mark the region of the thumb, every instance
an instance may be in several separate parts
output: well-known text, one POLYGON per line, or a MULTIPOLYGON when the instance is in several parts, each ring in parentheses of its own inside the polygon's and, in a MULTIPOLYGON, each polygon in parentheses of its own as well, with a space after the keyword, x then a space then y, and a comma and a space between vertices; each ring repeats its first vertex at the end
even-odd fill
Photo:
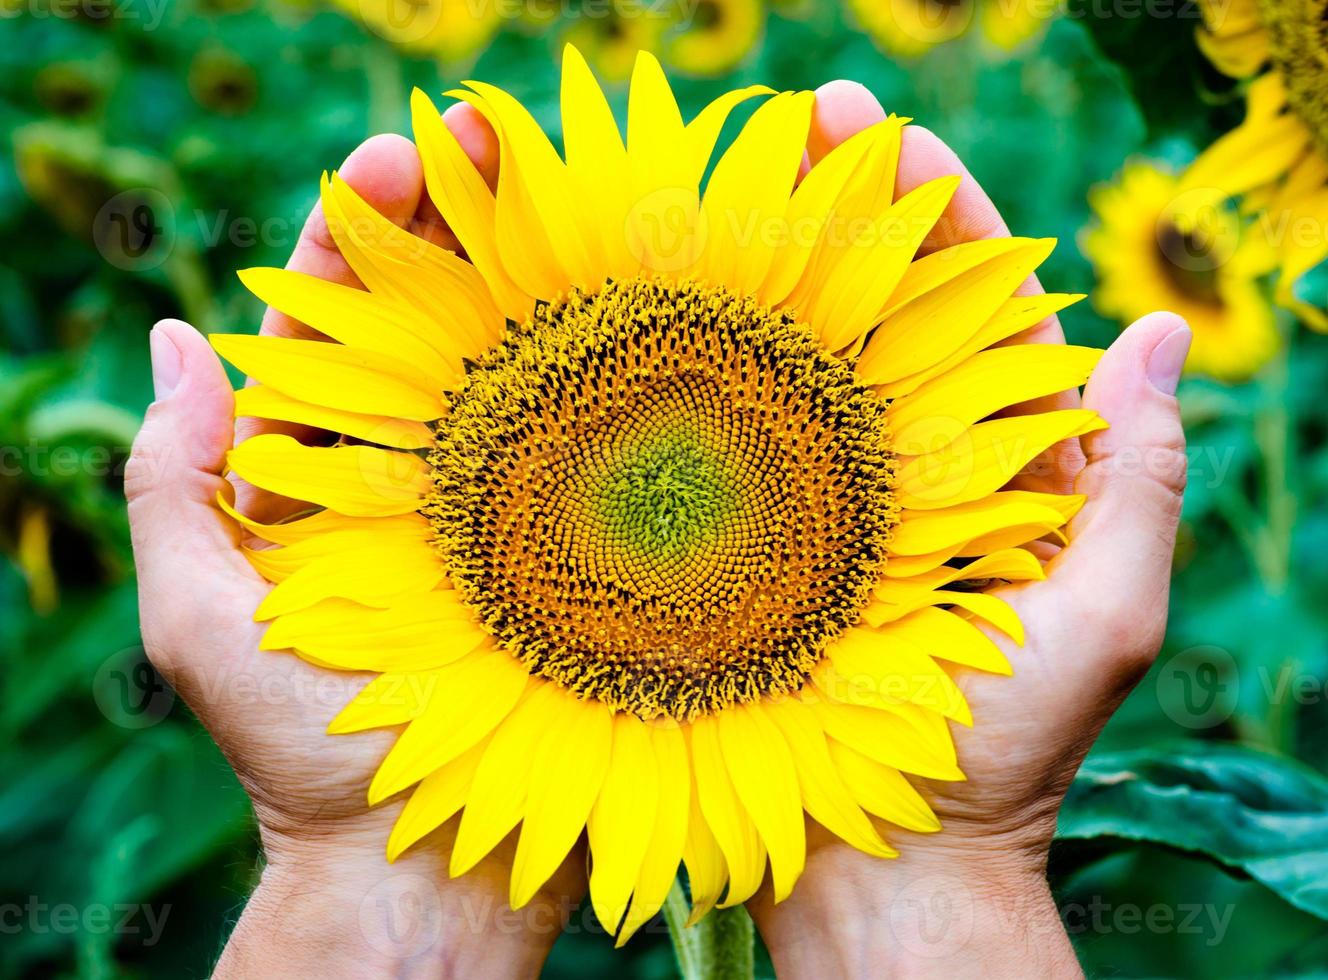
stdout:
POLYGON ((125 488, 136 561, 143 584, 150 584, 166 564, 174 565, 189 553, 235 551, 236 533, 214 504, 216 495, 226 483, 221 476, 226 452, 232 446, 234 397, 228 378, 218 358, 202 335, 181 320, 163 320, 154 327, 149 338, 156 401, 149 407, 125 469, 125 488))
POLYGON ((1076 482, 1076 490, 1089 500, 1070 526, 1070 544, 1059 559, 1061 580, 1076 588, 1076 608, 1084 610, 1106 634, 1122 640, 1119 655, 1139 667, 1155 656, 1165 628, 1171 566, 1186 477, 1185 437, 1174 395, 1193 335, 1184 320, 1172 313, 1153 313, 1128 328, 1107 351, 1085 388, 1083 406, 1099 413, 1111 427, 1085 436, 1082 442, 1087 461, 1076 482))

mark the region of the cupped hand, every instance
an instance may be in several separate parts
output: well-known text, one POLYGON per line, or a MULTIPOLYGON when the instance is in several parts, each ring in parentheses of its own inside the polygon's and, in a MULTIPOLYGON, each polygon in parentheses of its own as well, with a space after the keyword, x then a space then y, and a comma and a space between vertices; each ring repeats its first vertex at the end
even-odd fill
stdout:
MULTIPOLYGON (((586 885, 576 858, 519 915, 506 907, 513 842, 507 842, 463 878, 448 880, 446 829, 389 866, 383 851, 402 801, 367 809, 366 788, 397 733, 386 730, 333 738, 325 734, 329 722, 369 678, 318 669, 295 657, 258 650, 264 624, 253 622, 254 611, 271 588, 251 566, 242 549, 261 546, 217 504, 219 495, 249 517, 274 523, 300 505, 224 478, 225 454, 236 441, 282 425, 245 418, 233 423, 234 399, 226 373, 204 337, 182 321, 163 321, 150 334, 155 396, 127 467, 126 488, 139 581, 142 634, 151 661, 190 706, 224 753, 253 802, 266 861, 263 877, 218 966, 218 976, 299 976, 438 975, 481 970, 502 975, 534 975, 586 885)), ((420 159, 412 143, 402 137, 384 136, 366 141, 347 160, 339 173, 371 205, 400 225, 445 247, 458 248, 424 191, 420 159)), ((345 285, 360 285, 336 247, 320 205, 310 214, 287 267, 345 285)), ((492 179, 498 154, 493 132, 465 105, 450 111, 446 120, 482 172, 492 179)), ((277 336, 316 337, 306 326, 269 309, 261 332, 277 336)), ((282 430, 307 441, 327 440, 335 435, 283 426, 282 430)))
MULTIPOLYGON (((791 898, 775 907, 764 891, 750 905, 780 975, 876 976, 939 971, 958 976, 1075 975, 1079 970, 1045 882, 1046 860, 1062 798, 1081 762, 1108 719, 1153 662, 1165 630, 1171 562, 1186 475, 1185 439, 1174 394, 1192 335, 1182 319, 1158 312, 1129 327, 1105 354, 1083 393, 1082 405, 1104 416, 1111 428, 1054 447, 1018 478, 1020 488, 1084 494, 1088 501, 1069 527, 1066 547, 1044 546, 1051 557, 1045 580, 996 590, 1017 611, 1027 634, 1022 646, 988 630, 1014 667, 1010 677, 964 671, 955 674, 976 719, 972 730, 953 725, 963 783, 930 782, 923 788, 944 829, 932 836, 881 828, 902 857, 887 861, 863 855, 815 827, 809 827, 807 868, 791 898)), ((909 126, 903 143, 899 193, 943 174, 963 174, 963 183, 928 244, 930 249, 1009 234, 995 207, 951 150, 929 131, 909 126)), ((833 82, 818 93, 813 145, 828 148, 882 117, 881 107, 864 88, 833 82)), ((1018 341, 1056 343, 1065 339, 1053 318, 1018 341)), ((1067 392, 1021 410, 1079 407, 1078 392, 1067 392)), ((1024 292, 1042 291, 1031 280, 1024 292)))

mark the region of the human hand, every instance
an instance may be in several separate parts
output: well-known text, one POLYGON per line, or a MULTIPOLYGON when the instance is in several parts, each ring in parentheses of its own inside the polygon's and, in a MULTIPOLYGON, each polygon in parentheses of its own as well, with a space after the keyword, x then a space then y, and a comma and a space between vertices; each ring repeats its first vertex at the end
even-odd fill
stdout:
MULTIPOLYGON (((1083 405, 1102 415, 1112 427, 1054 448, 1021 478, 1021 487, 1087 495, 1087 503, 1068 528, 1069 545, 1051 559, 1045 580, 996 590, 1017 612, 1027 634, 1022 646, 986 629, 1013 667, 1013 677, 965 671, 955 676, 975 717, 975 728, 954 731, 963 783, 928 782, 923 790, 945 830, 932 836, 890 829, 887 838, 902 854, 896 861, 872 858, 809 825, 807 868, 791 898, 775 906, 766 888, 749 905, 780 976, 860 976, 941 971, 960 976, 1077 974, 1078 967, 1045 882, 1045 865, 1060 803, 1083 758, 1112 713, 1148 669, 1161 643, 1166 623, 1170 566, 1185 480, 1184 438, 1174 393, 1191 335, 1181 318, 1159 312, 1133 325, 1106 353, 1084 391, 1083 405)), ((965 179, 928 245, 932 249, 1009 234, 994 206, 948 147, 926 130, 908 127, 903 144, 898 190, 901 194, 937 176, 960 173, 965 179)), ((878 103, 862 86, 834 82, 819 91, 813 127, 813 158, 884 116, 878 103)), ((1054 318, 1036 328, 1033 342, 1064 342, 1054 318)), ((1040 410, 1078 407, 1078 392, 1068 392, 1035 406, 1040 410)))
MULTIPOLYGON (((271 588, 252 567, 241 547, 256 546, 218 506, 217 494, 236 495, 244 513, 276 522, 298 504, 222 478, 225 455, 235 442, 280 425, 247 418, 233 425, 234 398, 226 374, 205 338, 183 322, 165 321, 152 330, 151 342, 156 399, 137 438, 126 477, 145 646, 154 665, 179 692, 221 748, 253 801, 266 861, 263 877, 218 966, 217 976, 344 976, 471 973, 510 975, 535 974, 585 885, 575 857, 519 915, 506 907, 513 841, 506 842, 469 874, 452 882, 447 876, 448 828, 389 866, 382 851, 402 801, 368 809, 365 790, 396 733, 376 730, 348 738, 328 738, 327 725, 369 677, 319 670, 299 658, 258 651, 265 624, 254 623, 254 612, 271 588)), ((339 173, 373 206, 399 224, 441 245, 457 247, 423 190, 422 168, 414 145, 399 136, 371 138, 351 155, 339 173)), ((288 267, 349 286, 359 284, 333 242, 320 204, 308 218, 288 267)), ((446 119, 483 173, 492 178, 497 152, 493 135, 467 105, 451 111, 446 119)), ((271 309, 262 332, 279 336, 312 336, 308 328, 271 309)), ((311 440, 328 435, 281 425, 280 430, 311 440)))

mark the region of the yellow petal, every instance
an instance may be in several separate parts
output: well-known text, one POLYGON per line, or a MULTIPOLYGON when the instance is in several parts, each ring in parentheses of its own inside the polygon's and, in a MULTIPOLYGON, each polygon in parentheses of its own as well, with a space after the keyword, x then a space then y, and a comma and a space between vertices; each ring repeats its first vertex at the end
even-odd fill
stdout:
POLYGON ((858 804, 866 811, 906 829, 924 833, 934 832, 942 828, 930 807, 917 791, 898 770, 877 761, 836 740, 829 740, 829 751, 836 768, 858 804))
POLYGON ((794 758, 804 807, 812 818, 855 848, 878 857, 896 857, 899 853, 883 841, 842 780, 830 755, 824 731, 811 708, 792 698, 781 698, 762 705, 782 733, 794 758))
POLYGON ((942 361, 976 334, 982 325, 991 318, 1052 251, 1055 240, 1022 241, 1018 247, 999 255, 956 277, 944 288, 925 293, 887 315, 868 342, 857 366, 858 375, 871 384, 884 384, 923 370, 942 361))
POLYGON ((676 878, 687 833, 691 781, 686 743, 680 728, 667 724, 657 724, 649 729, 654 745, 660 784, 654 829, 636 883, 633 896, 616 943, 619 948, 643 925, 659 911, 676 878))
POLYGON ((496 305, 487 282, 475 266, 452 253, 398 227, 367 204, 349 184, 335 175, 323 181, 322 200, 326 220, 341 253, 370 292, 416 311, 426 311, 429 325, 441 333, 439 341, 471 358, 501 340, 505 330, 505 318, 496 305))
POLYGON ((738 797, 725 764, 716 721, 711 716, 699 716, 690 724, 691 750, 701 811, 723 854, 729 871, 730 883, 724 907, 739 904, 751 897, 760 886, 765 871, 765 849, 755 825, 738 797))
POLYGON ((794 191, 788 206, 786 224, 788 237, 775 252, 769 273, 757 294, 766 305, 777 306, 787 298, 802 277, 815 249, 834 228, 836 202, 871 147, 880 137, 882 127, 898 126, 898 120, 893 117, 855 134, 838 145, 813 167, 794 191))
POLYGON ((428 464, 413 455, 364 446, 306 447, 287 435, 265 434, 249 438, 227 454, 228 465, 242 478, 259 487, 292 499, 310 501, 351 517, 383 517, 414 512, 431 485, 428 464))
POLYGON ((440 672, 426 671, 422 672, 390 672, 381 674, 370 682, 328 723, 327 734, 344 734, 404 724, 416 717, 435 691, 435 685, 440 672))
POLYGON ((1244 124, 1215 141, 1187 170, 1177 192, 1208 191, 1218 199, 1237 195, 1277 180, 1285 175, 1313 144, 1313 139, 1306 127, 1293 113, 1267 118, 1251 115, 1244 124))
POLYGON ((882 310, 883 316, 887 316, 923 295, 939 288, 995 258, 1021 249, 1029 240, 1010 237, 999 237, 956 244, 921 257, 911 264, 896 286, 882 310))
POLYGON ((503 266, 495 232, 496 200, 457 140, 444 123, 432 101, 417 88, 411 98, 413 128, 423 164, 427 187, 431 198, 450 228, 464 247, 468 257, 484 278, 498 308, 510 319, 522 323, 533 310, 533 297, 519 289, 503 266))
POLYGON ((836 703, 822 699, 809 702, 825 731, 834 740, 840 742, 887 766, 928 778, 950 781, 963 780, 963 774, 953 762, 953 747, 935 738, 929 739, 924 731, 902 713, 846 703, 836 703))
MULTIPOLYGON (((501 89, 476 80, 465 83, 481 97, 483 104, 468 100, 487 112, 500 138, 502 152, 499 172, 497 238, 505 264, 519 283, 523 280, 509 259, 514 248, 526 249, 528 261, 539 263, 538 273, 530 275, 530 282, 542 284, 541 298, 551 298, 570 283, 587 290, 601 286, 607 273, 602 243, 594 225, 587 221, 587 209, 580 209, 565 165, 537 122, 519 101, 501 89)), ((535 271, 522 268, 522 275, 535 271)))
POLYGON ((990 319, 967 341, 962 344, 948 357, 926 369, 879 386, 878 391, 884 397, 891 399, 903 397, 928 381, 943 374, 961 364, 976 353, 1030 329, 1061 310, 1085 298, 1082 294, 1044 294, 1030 297, 1015 297, 1003 303, 994 316, 990 319))
POLYGON ((610 765, 587 825, 591 855, 590 890, 592 903, 599 921, 610 934, 615 933, 626 911, 653 829, 660 786, 654 747, 647 726, 632 714, 620 713, 613 717, 613 742, 610 765))
POLYGON ((445 570, 438 554, 425 542, 419 540, 392 544, 377 542, 358 548, 341 549, 308 562, 281 581, 263 601, 254 615, 255 621, 263 621, 310 606, 324 599, 336 597, 375 607, 390 606, 406 594, 430 592, 443 580, 445 570))
POLYGON ((347 412, 389 416, 414 421, 431 421, 444 415, 440 387, 411 365, 393 356, 332 343, 271 336, 235 335, 213 335, 210 339, 217 352, 251 378, 264 383, 293 398, 347 412))
POLYGON ((706 234, 696 277, 729 287, 741 295, 754 294, 768 274, 778 244, 772 232, 782 229, 796 177, 804 155, 814 96, 811 92, 778 95, 759 107, 715 167, 701 203, 706 234))
MULTIPOLYGON (((548 727, 554 700, 567 696, 552 682, 534 681, 528 685, 524 696, 498 726, 477 768, 450 859, 449 873, 454 878, 469 871, 503 839, 523 817, 536 746, 545 738, 557 736, 548 727)), ((512 664, 524 672, 513 658, 512 664)))
POLYGON ((612 745, 612 716, 607 706, 594 700, 582 701, 566 691, 551 714, 548 733, 535 749, 523 824, 513 865, 509 903, 514 910, 523 907, 558 868, 586 826, 587 819, 604 782, 612 745))
POLYGON ((462 358, 470 353, 465 346, 451 341, 434 323, 415 310, 361 290, 333 283, 309 274, 279 268, 251 268, 237 273, 245 287, 263 302, 351 348, 381 353, 416 367, 436 387, 449 388, 461 377, 462 358))
POLYGON ((903 602, 915 595, 959 581, 978 582, 989 580, 1027 581, 1045 579, 1045 571, 1039 559, 1027 550, 1012 548, 980 556, 977 560, 960 567, 947 567, 916 575, 909 579, 886 579, 877 584, 874 595, 887 602, 903 602))
POLYGON ((280 583, 311 563, 342 552, 378 544, 391 548, 428 547, 430 528, 425 520, 414 514, 380 518, 346 518, 329 511, 324 511, 311 517, 288 524, 271 526, 248 522, 262 536, 281 537, 286 543, 285 547, 256 550, 245 549, 246 558, 269 582, 280 583), (334 521, 325 520, 329 515, 338 519, 334 521))
POLYGON ((883 214, 874 218, 872 232, 862 241, 842 250, 838 261, 804 305, 805 316, 828 350, 837 350, 858 343, 877 321, 882 307, 913 259, 918 249, 948 206, 962 179, 956 176, 948 176, 929 181, 898 200, 883 214))
POLYGON ((779 730, 756 703, 728 707, 717 714, 720 744, 735 791, 757 828, 769 856, 775 902, 781 901, 789 895, 804 867, 806 851, 804 826, 797 774, 792 755, 779 730))
POLYGON ((251 385, 235 391, 235 415, 291 422, 351 436, 355 438, 393 448, 414 449, 430 447, 434 440, 428 426, 420 422, 404 420, 382 415, 370 415, 342 411, 298 400, 266 385, 251 385))
POLYGON ((686 146, 685 131, 679 109, 657 59, 644 50, 637 55, 629 94, 627 143, 631 206, 626 225, 628 247, 639 268, 647 274, 675 275, 693 267, 699 245, 698 227, 700 219, 699 175, 687 153, 679 151, 686 146))
POLYGON ((1012 405, 1082 386, 1102 356, 1102 350, 1058 344, 1030 344, 985 350, 890 405, 889 416, 895 451, 910 456, 941 449, 971 425, 1012 405))
POLYGON ((1005 491, 949 508, 915 511, 907 510, 901 511, 898 525, 893 532, 890 544, 892 555, 921 555, 953 547, 957 551, 969 542, 1002 529, 1022 527, 1028 525, 1044 525, 1050 528, 1058 527, 1066 522, 1065 512, 1043 500, 1054 495, 1033 494, 1016 491, 1005 491))
POLYGON ((611 109, 600 87, 579 51, 570 44, 564 47, 562 69, 561 110, 566 161, 571 186, 579 201, 578 210, 584 222, 587 236, 593 235, 603 249, 605 267, 608 275, 619 278, 635 275, 639 267, 628 248, 625 226, 630 205, 626 150, 611 109))
POLYGON ((464 805, 481 757, 488 743, 487 737, 424 778, 412 793, 391 831, 387 844, 387 860, 392 863, 408 848, 454 816, 464 805))
POLYGON ((1090 410, 1072 409, 984 422, 973 426, 940 450, 907 459, 898 474, 898 500, 902 507, 921 510, 953 506, 981 498, 999 489, 1023 469, 1031 460, 1056 443, 1106 428, 1106 422, 1090 410))
POLYGON ((874 629, 895 621, 915 611, 929 606, 950 605, 956 606, 983 619, 1021 645, 1024 643, 1024 631, 1017 614, 1002 598, 984 593, 962 592, 939 589, 918 593, 905 602, 895 603, 873 600, 863 612, 863 621, 874 629))
POLYGON ((276 618, 260 640, 260 650, 278 650, 292 648, 338 669, 376 671, 406 671, 431 669, 454 662, 484 642, 487 636, 474 621, 472 612, 452 592, 438 591, 401 597, 390 609, 375 609, 342 599, 327 599, 311 607, 276 618))
POLYGON ((369 788, 368 799, 372 806, 412 785, 468 750, 493 732, 511 713, 529 682, 529 673, 505 651, 487 649, 479 651, 436 673, 426 705, 398 739, 383 761, 369 788))
POLYGON ((844 698, 855 704, 877 705, 888 708, 906 704, 918 705, 967 725, 972 723, 971 712, 962 693, 949 675, 924 652, 898 635, 857 626, 831 642, 826 650, 835 674, 824 676, 832 682, 846 681, 850 688, 830 690, 833 696, 844 698))
POLYGON ((924 607, 879 629, 886 643, 893 637, 899 637, 931 656, 954 663, 993 673, 1009 676, 1014 672, 1008 660, 991 639, 968 620, 956 614, 934 607, 924 607))
POLYGON ((722 850, 704 818, 693 774, 687 837, 684 843, 683 860, 687 869, 692 903, 687 926, 693 926, 716 905, 723 893, 727 880, 727 868, 722 850))
POLYGON ((859 165, 850 175, 834 204, 829 226, 819 239, 801 277, 782 305, 800 311, 810 306, 827 291, 827 281, 847 255, 870 246, 880 218, 893 205, 903 120, 891 116, 880 125, 868 128, 868 147, 859 165))
POLYGON ((775 94, 775 90, 763 85, 753 85, 741 89, 729 91, 711 101, 684 129, 684 137, 689 168, 687 172, 693 183, 698 182, 707 169, 722 128, 733 110, 742 103, 758 96, 775 94))
POLYGON ((372 536, 384 531, 389 533, 413 531, 420 540, 427 540, 429 526, 425 518, 415 513, 388 517, 349 517, 330 510, 325 510, 277 524, 264 524, 242 514, 219 492, 216 501, 220 509, 254 535, 275 544, 292 545, 315 541, 335 532, 350 532, 372 536))

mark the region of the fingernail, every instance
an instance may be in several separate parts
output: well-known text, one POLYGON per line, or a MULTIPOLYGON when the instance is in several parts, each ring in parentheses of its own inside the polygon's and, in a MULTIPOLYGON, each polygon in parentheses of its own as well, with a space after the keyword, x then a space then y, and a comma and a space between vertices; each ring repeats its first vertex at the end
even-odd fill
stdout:
POLYGON ((177 386, 182 372, 182 358, 178 348, 160 326, 154 326, 150 333, 150 354, 155 399, 161 400, 169 396, 177 386))
POLYGON ((1189 326, 1182 326, 1174 331, 1157 344, 1149 357, 1147 365, 1147 375, 1150 382, 1157 390, 1167 395, 1174 395, 1191 346, 1193 336, 1189 326))

